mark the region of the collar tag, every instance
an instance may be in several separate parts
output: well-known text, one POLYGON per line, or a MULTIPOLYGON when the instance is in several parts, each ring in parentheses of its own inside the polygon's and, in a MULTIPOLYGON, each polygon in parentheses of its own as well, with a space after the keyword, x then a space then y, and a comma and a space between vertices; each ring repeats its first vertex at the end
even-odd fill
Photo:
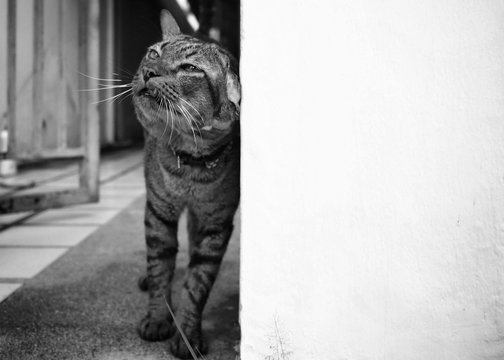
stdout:
POLYGON ((216 160, 209 162, 205 162, 205 166, 207 169, 211 169, 217 166, 217 164, 219 161, 219 159, 216 159, 216 160))

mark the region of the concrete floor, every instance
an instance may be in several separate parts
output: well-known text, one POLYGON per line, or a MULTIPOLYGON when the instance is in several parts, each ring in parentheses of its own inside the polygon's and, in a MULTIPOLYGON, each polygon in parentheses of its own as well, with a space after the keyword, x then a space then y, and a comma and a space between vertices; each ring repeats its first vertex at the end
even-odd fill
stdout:
MULTIPOLYGON (((0 359, 172 359, 164 342, 152 343, 141 340, 136 333, 136 325, 146 310, 147 295, 138 290, 136 282, 145 267, 145 252, 143 236, 143 211, 144 199, 141 166, 130 171, 103 187, 101 203, 62 210, 51 210, 33 217, 0 233, 0 292, 0 299, 5 298, 0 304, 0 359)), ((209 344, 209 353, 205 359, 236 359, 240 335, 238 322, 239 226, 239 214, 237 214, 236 228, 223 264, 205 311, 203 329, 209 344)), ((187 234, 181 226, 181 246, 175 278, 175 305, 187 258, 187 234)))

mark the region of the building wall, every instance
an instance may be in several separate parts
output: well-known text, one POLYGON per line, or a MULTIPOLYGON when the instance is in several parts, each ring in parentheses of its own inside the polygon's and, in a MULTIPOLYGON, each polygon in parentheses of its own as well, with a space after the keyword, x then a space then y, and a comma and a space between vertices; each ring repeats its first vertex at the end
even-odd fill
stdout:
POLYGON ((243 360, 274 358, 280 338, 288 359, 504 359, 504 2, 476 0, 387 0, 378 2, 370 0, 299 2, 275 0, 265 3, 242 0, 242 49, 241 78, 243 85, 242 120, 243 141, 241 294, 242 354, 243 360))

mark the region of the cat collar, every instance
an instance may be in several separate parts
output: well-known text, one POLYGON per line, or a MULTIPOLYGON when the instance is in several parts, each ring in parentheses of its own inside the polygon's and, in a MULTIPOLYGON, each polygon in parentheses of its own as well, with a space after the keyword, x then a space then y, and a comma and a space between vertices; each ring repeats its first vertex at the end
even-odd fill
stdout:
POLYGON ((217 150, 210 154, 202 156, 193 156, 192 154, 184 152, 177 152, 172 147, 172 152, 177 158, 177 167, 179 168, 183 165, 205 167, 209 169, 216 167, 221 159, 221 155, 228 152, 231 149, 233 141, 230 142, 218 148, 217 150))

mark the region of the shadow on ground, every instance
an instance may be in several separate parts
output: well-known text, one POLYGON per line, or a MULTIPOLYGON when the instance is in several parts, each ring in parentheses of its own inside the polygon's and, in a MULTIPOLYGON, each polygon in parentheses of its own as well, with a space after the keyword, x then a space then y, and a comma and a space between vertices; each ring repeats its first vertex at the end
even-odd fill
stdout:
MULTIPOLYGON (((145 255, 143 235, 143 210, 144 198, 136 201, 127 209, 80 244, 73 248, 48 268, 27 283, 0 305, 0 359, 105 359, 109 360, 124 359, 174 359, 168 351, 166 342, 151 343, 141 340, 136 333, 136 326, 146 310, 147 296, 137 288, 137 280, 145 267, 145 255)), ((209 343, 209 352, 205 359, 223 360, 235 359, 240 336, 238 321, 238 285, 239 263, 239 230, 237 226, 204 314, 203 330, 209 343)), ((181 241, 181 245, 175 280, 176 291, 174 299, 175 304, 183 275, 183 268, 188 261, 186 241, 181 241)))

